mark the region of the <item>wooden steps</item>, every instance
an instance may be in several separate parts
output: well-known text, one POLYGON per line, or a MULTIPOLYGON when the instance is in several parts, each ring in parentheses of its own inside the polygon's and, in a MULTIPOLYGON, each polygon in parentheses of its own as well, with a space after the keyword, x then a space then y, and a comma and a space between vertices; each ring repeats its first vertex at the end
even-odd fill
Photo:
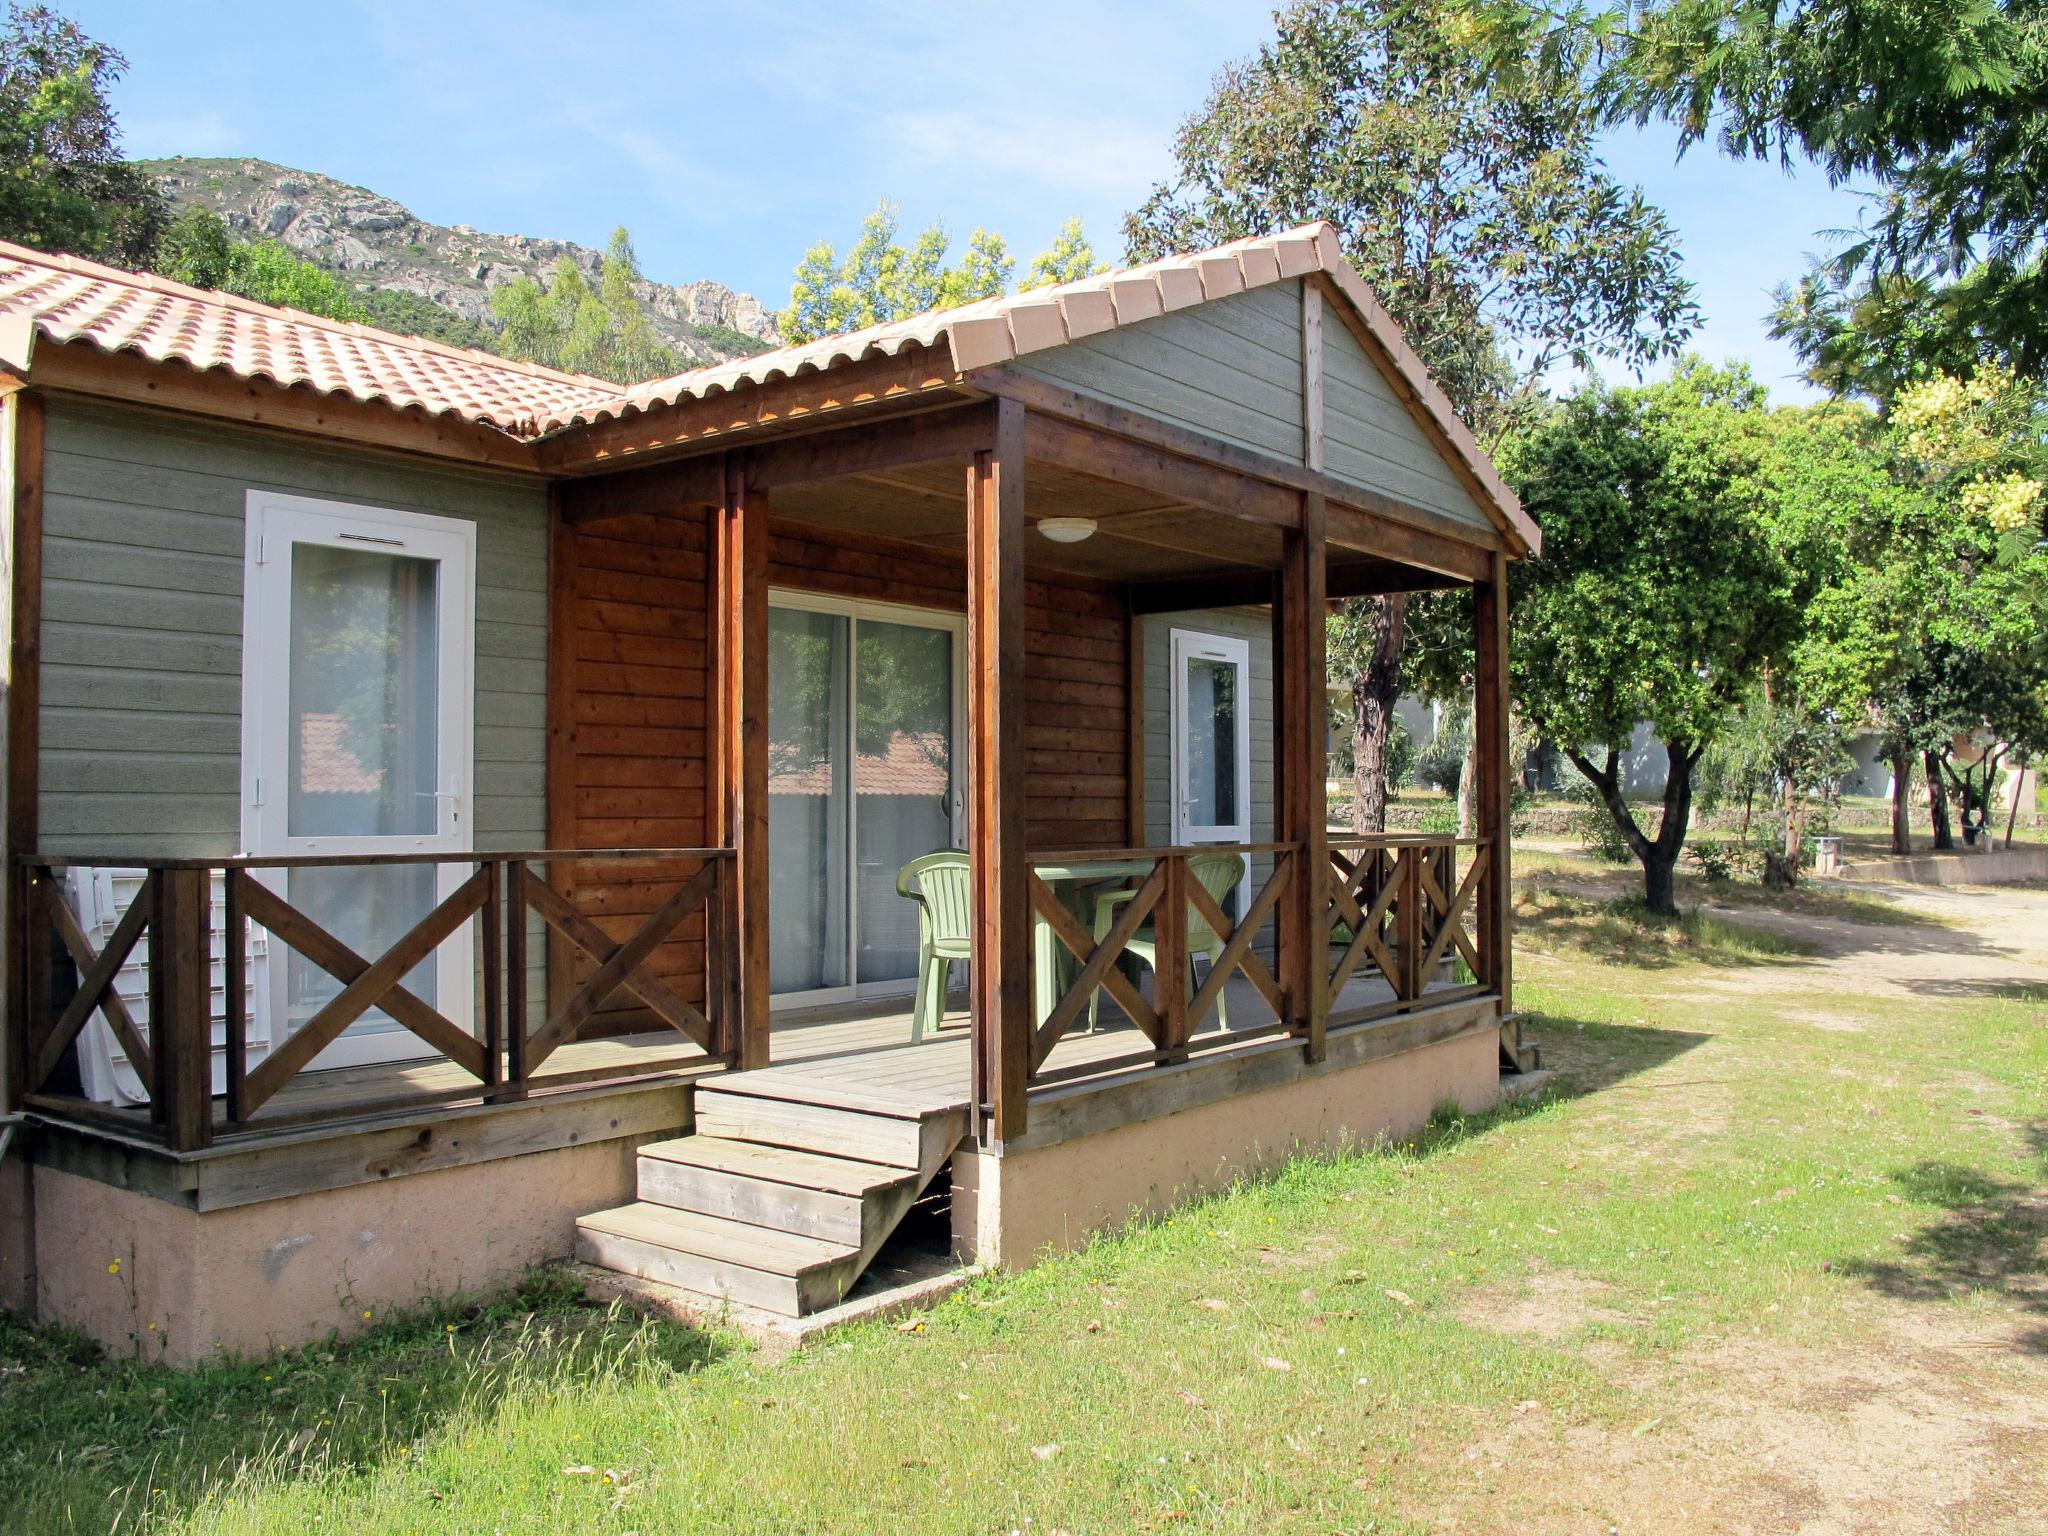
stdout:
POLYGON ((636 1203, 584 1217, 577 1225, 576 1255, 587 1263, 789 1316, 801 1316, 839 1303, 950 1156, 966 1130, 965 1106, 948 1094, 854 1087, 789 1069, 770 1069, 700 1082, 695 1093, 695 1133, 639 1149, 636 1203))

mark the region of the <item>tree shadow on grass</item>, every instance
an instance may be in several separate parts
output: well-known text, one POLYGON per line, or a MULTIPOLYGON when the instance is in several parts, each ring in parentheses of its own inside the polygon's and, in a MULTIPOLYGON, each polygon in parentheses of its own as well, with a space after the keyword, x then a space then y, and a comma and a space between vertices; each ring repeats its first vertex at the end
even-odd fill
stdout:
POLYGON ((623 1375, 680 1376, 703 1369, 729 1348, 718 1336, 591 1305, 567 1271, 537 1270, 516 1286, 484 1296, 429 1304, 387 1320, 357 1339, 267 1357, 182 1370, 110 1358, 83 1337, 0 1312, 0 1503, 24 1531, 106 1530, 175 1519, 253 1479, 329 1477, 409 1464, 416 1447, 459 1420, 487 1421, 506 1398, 572 1392, 580 1382, 623 1375))
POLYGON ((1629 1079, 1662 1067, 1713 1038, 1706 1032, 1609 1023, 1540 1012, 1525 1016, 1522 1038, 1539 1046, 1543 1067, 1557 1072, 1555 1093, 1568 1097, 1580 1097, 1610 1089, 1629 1079))
MULTIPOLYGON (((2048 1354, 2048 1195, 2039 1186, 1991 1177, 1978 1168, 1930 1159, 1891 1173, 1900 1193, 1911 1203, 1941 1206, 1944 1214, 1908 1239, 1895 1260, 1852 1260, 1840 1267, 1882 1295, 1898 1300, 1932 1302, 1985 1293, 2003 1298, 2040 1323, 2020 1334, 2015 1347, 2029 1354, 2048 1354)), ((2038 1122, 2028 1131, 2036 1149, 2048 1161, 2048 1122, 2038 1122)))

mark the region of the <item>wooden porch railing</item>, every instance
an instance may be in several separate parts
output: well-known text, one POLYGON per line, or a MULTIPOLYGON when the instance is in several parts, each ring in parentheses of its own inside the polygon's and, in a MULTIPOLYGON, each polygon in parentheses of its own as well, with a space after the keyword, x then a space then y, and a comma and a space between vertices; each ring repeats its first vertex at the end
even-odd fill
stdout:
POLYGON ((1483 950, 1489 938, 1484 924, 1476 925, 1477 937, 1466 929, 1492 865, 1492 844, 1488 839, 1390 835, 1362 838, 1333 838, 1329 848, 1329 902, 1324 937, 1334 961, 1327 974, 1330 1027, 1362 1022, 1404 1008, 1422 997, 1448 958, 1462 960, 1471 979, 1463 985, 1475 991, 1493 990, 1499 974, 1496 958, 1483 950), (1392 998, 1338 1007, 1340 996, 1368 961, 1392 990, 1392 998))
POLYGON ((1177 1062, 1279 1035, 1309 1035, 1310 998, 1289 993, 1288 977, 1321 988, 1326 1029, 1355 1027, 1429 1003, 1494 992, 1500 971, 1478 906, 1493 863, 1490 840, 1393 835, 1358 838, 1333 834, 1327 850, 1326 897, 1300 942, 1282 918, 1293 883, 1304 876, 1308 852, 1299 842, 1033 853, 1026 881, 1031 911, 1075 969, 1057 997, 1034 1004, 1029 1083, 1035 1088, 1177 1062), (1039 871, 1074 864, 1130 867, 1110 883, 1136 890, 1101 940, 1039 871), (1057 1064, 1051 1057, 1099 993, 1114 1003, 1145 1038, 1147 1049, 1057 1064), (1271 864, 1235 922, 1188 872, 1191 859, 1221 852, 1271 864), (1226 986, 1241 975, 1271 1010, 1257 1021, 1203 1033, 1226 986), (1199 919, 1223 941, 1221 951, 1197 987, 1188 982, 1189 925, 1199 919), (1132 939, 1147 932, 1154 943, 1154 983, 1150 1000, 1122 967, 1132 939), (1346 989, 1377 974, 1385 987, 1345 1002, 1346 989), (1310 948, 1306 963, 1297 965, 1287 950, 1298 941, 1310 948), (1444 974, 1462 961, 1464 976, 1444 974))
MULTIPOLYGON (((205 1146, 219 1133, 476 1098, 512 1100, 534 1089, 540 1068, 559 1048, 582 1037, 613 998, 629 998, 713 1062, 731 1063, 738 1051, 731 965, 719 937, 730 930, 735 886, 729 849, 634 849, 208 859, 24 858, 14 873, 18 951, 17 1065, 23 1103, 157 1137, 177 1152, 205 1146), (364 957, 279 892, 284 871, 398 865, 473 866, 472 872, 380 956, 364 957), (414 1036, 464 1079, 457 1086, 257 1117, 328 1048, 373 1010, 414 1036), (250 923, 271 935, 271 965, 284 964, 279 945, 334 978, 340 989, 249 1063, 247 933, 250 923), (676 884, 622 941, 533 869, 587 864, 662 872, 654 884, 676 884), (53 1089, 52 1082, 93 1015, 103 1017, 148 1095, 147 1119, 53 1089), (479 989, 472 1021, 456 1020, 406 987, 404 978, 466 930, 473 935, 479 989), (141 870, 140 887, 98 950, 60 888, 60 873, 109 868, 141 870), (656 953, 698 912, 704 915, 703 1003, 685 998, 653 968, 656 953), (529 912, 586 975, 563 978, 550 1006, 535 1010, 528 998, 529 912), (223 1095, 213 1095, 212 903, 216 875, 222 894, 223 1095), (145 938, 148 1019, 140 1025, 116 983, 145 938), (51 1005, 48 961, 53 937, 77 966, 77 990, 60 1010, 51 1005)), ((547 1087, 577 1079, 555 1072, 547 1087)))

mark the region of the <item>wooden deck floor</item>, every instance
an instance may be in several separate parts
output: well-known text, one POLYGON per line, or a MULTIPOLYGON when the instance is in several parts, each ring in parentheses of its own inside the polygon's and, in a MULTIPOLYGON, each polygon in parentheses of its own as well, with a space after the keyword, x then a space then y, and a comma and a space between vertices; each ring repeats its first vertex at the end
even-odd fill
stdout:
MULTIPOLYGON (((913 1046, 908 998, 871 1001, 839 1008, 778 1012, 773 1021, 774 1072, 798 1079, 870 1086, 897 1094, 912 1093, 935 1109, 967 1104, 971 1079, 967 1016, 961 1005, 949 1010, 940 1026, 913 1046)), ((474 1079, 446 1059, 434 1058, 301 1074, 279 1092, 241 1135, 255 1135, 323 1122, 473 1103, 481 1097, 474 1079)), ((673 1033, 667 1031, 571 1043, 554 1052, 537 1078, 535 1092, 542 1095, 629 1079, 690 1077, 720 1070, 708 1057, 673 1033)), ((1111 1001, 1105 998, 1100 1029, 1088 1034, 1077 1027, 1056 1045, 1043 1070, 1058 1077, 1086 1076, 1091 1068, 1146 1052, 1150 1044, 1111 1001)), ((1234 977, 1224 992, 1234 1032, 1274 1024, 1272 1010, 1249 983, 1234 977)), ((1393 996, 1381 977, 1372 974, 1351 980, 1332 1011, 1369 1006, 1393 996)), ((1197 1048, 1215 1038, 1211 1027, 1194 1038, 1197 1048)), ((139 1127, 147 1123, 146 1107, 132 1111, 139 1127)))

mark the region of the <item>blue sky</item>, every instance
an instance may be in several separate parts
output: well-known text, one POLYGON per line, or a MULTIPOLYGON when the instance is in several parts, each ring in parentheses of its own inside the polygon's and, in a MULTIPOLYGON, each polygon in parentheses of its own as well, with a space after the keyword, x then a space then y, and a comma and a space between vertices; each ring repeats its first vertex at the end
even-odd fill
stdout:
MULTIPOLYGON (((845 239, 880 197, 895 198, 912 228, 940 218, 958 238, 979 223, 1002 232, 1027 260, 1068 215, 1080 214, 1105 257, 1120 255, 1119 219, 1170 166, 1170 136, 1220 65, 1252 50, 1268 31, 1269 5, 1215 0, 1115 5, 1043 0, 1027 9, 974 3, 541 4, 531 0, 330 0, 320 5, 59 0, 89 33, 124 50, 132 66, 116 97, 130 154, 251 155, 326 173, 391 196, 430 220, 601 244, 618 222, 631 227, 648 275, 675 282, 710 276, 779 306, 797 255, 817 238, 845 239)), ((1822 231, 1854 225, 1860 204, 1813 172, 1729 162, 1699 149, 1678 162, 1668 131, 1616 136, 1609 160, 1671 213, 1709 321, 1695 343, 1712 358, 1747 357, 1782 399, 1802 398, 1790 355, 1762 332, 1769 291, 1828 245, 1822 231)))

